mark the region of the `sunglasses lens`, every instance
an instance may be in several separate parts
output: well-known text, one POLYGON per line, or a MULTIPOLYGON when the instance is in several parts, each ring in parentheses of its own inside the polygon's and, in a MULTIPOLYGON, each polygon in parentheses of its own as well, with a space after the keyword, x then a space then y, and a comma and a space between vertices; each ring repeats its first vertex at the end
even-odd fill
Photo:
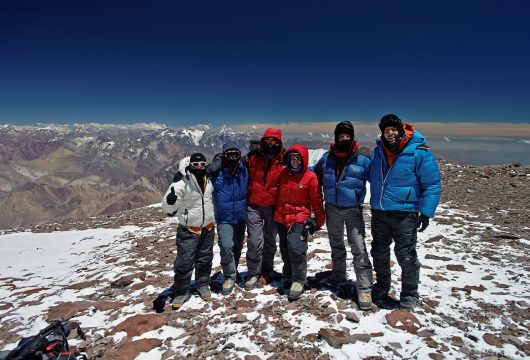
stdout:
POLYGON ((266 139, 264 140, 266 144, 272 145, 276 145, 278 144, 278 140, 274 138, 269 138, 271 139, 266 139))
POLYGON ((206 164, 206 162, 192 162, 191 165, 195 167, 204 167, 206 164))
POLYGON ((241 156, 239 151, 227 151, 224 156, 225 156, 226 159, 231 160, 235 160, 240 158, 240 156, 241 156))

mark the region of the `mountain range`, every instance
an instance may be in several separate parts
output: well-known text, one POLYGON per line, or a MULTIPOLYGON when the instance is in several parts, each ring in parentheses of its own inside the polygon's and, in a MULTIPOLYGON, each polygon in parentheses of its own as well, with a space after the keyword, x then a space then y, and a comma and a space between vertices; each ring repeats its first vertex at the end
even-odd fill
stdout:
MULTIPOLYGON (((223 144, 229 140, 236 142, 245 154, 248 150, 250 140, 261 138, 261 133, 237 130, 224 126, 215 129, 207 125, 200 125, 190 128, 174 129, 158 124, 119 125, 85 124, 70 125, 0 126, 0 210, 4 216, 0 218, 0 228, 16 228, 51 221, 108 214, 140 207, 158 202, 174 175, 179 160, 195 152, 203 152, 208 160, 221 151, 223 144)), ((329 138, 323 137, 289 138, 284 146, 300 142, 312 148, 323 148, 329 146, 329 138)))

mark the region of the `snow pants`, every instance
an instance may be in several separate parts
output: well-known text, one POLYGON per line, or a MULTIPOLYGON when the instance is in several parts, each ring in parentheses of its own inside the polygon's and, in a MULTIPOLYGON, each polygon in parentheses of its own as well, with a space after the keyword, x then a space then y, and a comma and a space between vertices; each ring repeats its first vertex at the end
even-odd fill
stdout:
POLYGON ((228 279, 236 280, 237 269, 241 255, 244 240, 246 225, 246 223, 243 219, 243 221, 233 224, 222 223, 217 225, 218 241, 220 250, 221 262, 224 278, 225 280, 228 279))
POLYGON ((213 254, 214 232, 213 228, 208 231, 207 228, 202 228, 201 234, 196 234, 189 231, 186 227, 178 226, 176 239, 177 255, 174 264, 174 282, 173 287, 177 296, 186 293, 189 289, 190 284, 193 271, 195 268, 195 279, 198 287, 209 285, 210 276, 212 267, 213 254))
POLYGON ((251 276, 257 276, 263 274, 267 274, 274 269, 274 258, 277 248, 276 242, 277 230, 277 226, 273 219, 274 217, 274 207, 263 207, 248 204, 247 209, 247 229, 248 233, 246 261, 247 259, 248 273, 251 276))
POLYGON ((365 242, 365 225, 361 207, 353 207, 341 208, 331 204, 326 203, 325 207, 326 215, 326 223, 332 254, 333 277, 340 279, 346 277, 347 265, 346 267, 347 255, 344 240, 344 227, 346 227, 346 234, 353 258, 353 265, 356 276, 356 286, 358 290, 367 291, 371 290, 373 283, 372 265, 368 253, 365 242))
POLYGON ((418 214, 413 212, 386 211, 376 210, 372 209, 371 229, 373 238, 371 252, 373 259, 376 276, 376 283, 373 288, 371 296, 375 299, 381 299, 387 295, 391 286, 390 255, 390 246, 393 240, 395 243, 394 252, 402 272, 401 277, 402 286, 400 296, 402 302, 408 298, 419 299, 418 291, 419 277, 421 263, 419 262, 416 250, 417 238, 417 226, 418 214))
POLYGON ((299 223, 294 224, 289 228, 285 225, 277 223, 277 227, 280 240, 280 250, 283 262, 283 268, 282 270, 284 282, 296 282, 305 283, 307 275, 307 259, 306 255, 308 247, 307 240, 307 232, 303 232, 303 224, 299 223))

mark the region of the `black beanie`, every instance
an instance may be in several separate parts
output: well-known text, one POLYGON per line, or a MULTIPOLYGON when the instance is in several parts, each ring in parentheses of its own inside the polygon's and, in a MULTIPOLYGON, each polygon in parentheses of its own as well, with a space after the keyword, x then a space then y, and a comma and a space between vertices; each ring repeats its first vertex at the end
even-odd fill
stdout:
POLYGON ((381 132, 384 132, 384 129, 389 126, 394 127, 401 133, 403 130, 403 125, 401 120, 397 115, 393 114, 387 114, 380 119, 379 126, 381 132))
POLYGON ((206 160, 205 156, 201 153, 195 153, 191 155, 190 159, 190 163, 195 162, 202 162, 200 161, 206 162, 206 160))
POLYGON ((348 121, 344 121, 337 124, 334 131, 335 141, 337 141, 340 134, 346 134, 350 135, 353 140, 354 136, 354 128, 352 123, 348 121))

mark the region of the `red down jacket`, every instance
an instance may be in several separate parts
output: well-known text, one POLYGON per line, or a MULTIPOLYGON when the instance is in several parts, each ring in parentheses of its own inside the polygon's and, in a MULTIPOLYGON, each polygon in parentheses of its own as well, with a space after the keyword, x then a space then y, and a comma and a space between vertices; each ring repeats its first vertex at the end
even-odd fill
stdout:
MULTIPOLYGON (((280 173, 284 167, 282 160, 283 150, 270 160, 261 150, 261 141, 260 143, 260 150, 250 154, 248 159, 249 165, 249 174, 250 178, 247 202, 252 205, 263 207, 275 206, 276 200, 280 173)), ((278 139, 281 143, 281 130, 268 128, 261 139, 271 137, 278 139)))
POLYGON ((304 223, 313 211, 317 227, 321 227, 325 221, 325 215, 321 191, 316 174, 312 171, 308 171, 308 164, 309 158, 308 149, 304 146, 296 144, 289 148, 284 156, 284 161, 287 165, 288 157, 290 152, 296 152, 300 154, 303 160, 303 169, 301 173, 293 175, 286 166, 280 176, 279 191, 274 216, 274 220, 279 223, 289 226, 295 223, 304 223))

